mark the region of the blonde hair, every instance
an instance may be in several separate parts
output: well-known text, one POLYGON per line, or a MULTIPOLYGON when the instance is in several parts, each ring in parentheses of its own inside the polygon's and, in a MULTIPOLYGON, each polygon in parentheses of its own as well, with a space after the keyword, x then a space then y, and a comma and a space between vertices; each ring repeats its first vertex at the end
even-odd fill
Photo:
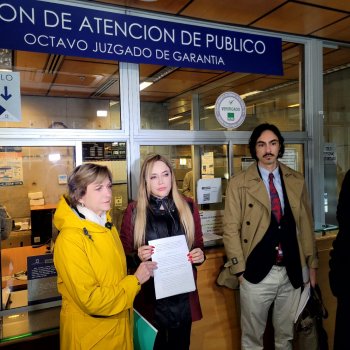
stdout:
POLYGON ((180 221, 184 229, 188 246, 190 249, 194 241, 194 222, 193 215, 189 206, 185 199, 179 192, 177 187, 174 173, 171 164, 168 159, 161 155, 157 154, 153 155, 150 155, 145 159, 141 168, 140 181, 138 192, 134 230, 134 247, 137 248, 145 244, 147 214, 147 210, 149 205, 149 200, 151 193, 151 188, 149 180, 155 162, 160 161, 164 163, 170 170, 171 174, 171 189, 170 193, 179 214, 180 221))

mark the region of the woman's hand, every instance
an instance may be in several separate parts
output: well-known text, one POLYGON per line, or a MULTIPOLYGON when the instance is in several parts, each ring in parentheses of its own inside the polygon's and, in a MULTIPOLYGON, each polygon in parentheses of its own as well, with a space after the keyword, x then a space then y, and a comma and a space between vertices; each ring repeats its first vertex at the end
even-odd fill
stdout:
POLYGON ((205 258, 203 251, 199 248, 195 248, 188 254, 188 258, 191 263, 195 264, 199 264, 204 262, 205 258))
POLYGON ((137 269, 134 275, 138 280, 141 285, 149 280, 152 275, 153 277, 153 270, 156 269, 158 263, 150 261, 145 261, 147 262, 142 262, 137 269))
POLYGON ((148 261, 153 253, 154 248, 153 246, 145 245, 138 248, 138 255, 139 259, 143 262, 148 261))

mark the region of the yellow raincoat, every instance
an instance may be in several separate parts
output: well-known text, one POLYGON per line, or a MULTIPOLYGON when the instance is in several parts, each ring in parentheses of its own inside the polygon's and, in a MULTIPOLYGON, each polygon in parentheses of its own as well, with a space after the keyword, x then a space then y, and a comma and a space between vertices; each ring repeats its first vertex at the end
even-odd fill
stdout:
POLYGON ((78 349, 83 350, 93 349, 112 350, 132 350, 132 307, 135 296, 141 290, 136 277, 132 275, 127 276, 125 254, 116 229, 114 226, 110 229, 79 217, 69 206, 63 196, 58 205, 54 219, 54 224, 60 232, 56 241, 54 249, 54 261, 58 276, 57 280, 59 292, 62 296, 62 305, 60 319, 60 346, 62 350, 78 349))

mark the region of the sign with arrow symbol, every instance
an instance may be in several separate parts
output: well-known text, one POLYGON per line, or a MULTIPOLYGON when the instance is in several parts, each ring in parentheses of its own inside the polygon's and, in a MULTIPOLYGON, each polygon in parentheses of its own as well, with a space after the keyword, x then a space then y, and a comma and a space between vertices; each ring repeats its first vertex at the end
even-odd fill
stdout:
POLYGON ((21 106, 20 83, 20 72, 12 72, 0 71, 0 121, 7 121, 18 122, 22 120, 21 113, 21 106))

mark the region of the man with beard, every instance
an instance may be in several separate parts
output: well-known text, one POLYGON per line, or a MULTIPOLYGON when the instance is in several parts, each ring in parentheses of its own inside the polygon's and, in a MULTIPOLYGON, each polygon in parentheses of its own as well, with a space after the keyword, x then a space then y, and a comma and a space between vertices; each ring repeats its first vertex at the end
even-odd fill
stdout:
POLYGON ((242 350, 252 350, 263 349, 263 337, 270 307, 273 306, 272 315, 276 350, 292 350, 293 324, 303 284, 309 281, 313 287, 316 283, 317 254, 316 253, 312 214, 305 183, 303 176, 278 161, 284 154, 284 139, 276 126, 266 123, 258 126, 253 131, 249 141, 250 154, 257 161, 244 171, 231 178, 227 191, 224 218, 224 232, 223 239, 231 273, 238 277, 240 285, 241 321, 242 336, 241 345, 242 350))

